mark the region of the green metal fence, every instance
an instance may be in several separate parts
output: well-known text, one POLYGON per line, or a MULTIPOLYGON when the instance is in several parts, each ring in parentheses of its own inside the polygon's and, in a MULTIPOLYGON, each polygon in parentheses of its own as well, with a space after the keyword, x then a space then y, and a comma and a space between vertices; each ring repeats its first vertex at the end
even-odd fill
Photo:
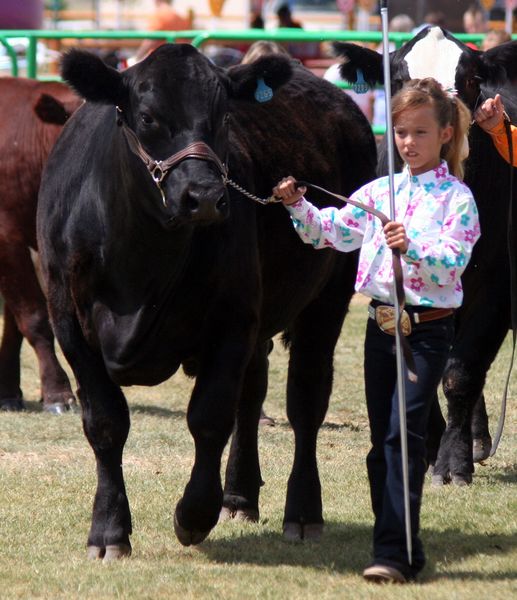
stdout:
MULTIPOLYGON (((382 43, 382 33, 371 31, 313 31, 290 28, 267 30, 260 29, 238 30, 219 30, 215 31, 203 30, 180 31, 90 31, 42 30, 0 30, 0 42, 6 49, 11 61, 11 75, 18 76, 20 72, 17 55, 12 45, 13 38, 28 38, 28 44, 26 56, 27 64, 26 76, 30 78, 38 78, 37 45, 40 40, 78 40, 82 43, 86 40, 119 40, 122 48, 127 40, 159 39, 174 43, 177 39, 188 40, 197 48, 208 42, 252 42, 260 40, 268 40, 278 42, 320 42, 337 41, 360 42, 378 44, 382 43)), ((413 34, 393 32, 389 34, 389 40, 399 47, 414 36, 413 34)), ((454 34, 461 41, 480 44, 484 36, 483 34, 454 34)), ((381 127, 373 127, 374 134, 383 134, 385 129, 381 127)), ((344 88, 351 88, 350 84, 336 84, 344 88)), ((512 38, 517 38, 515 33, 512 38)))
MULTIPOLYGON (((253 42, 259 40, 269 40, 279 42, 313 42, 338 41, 377 43, 382 42, 382 33, 370 31, 313 31, 290 28, 284 29, 264 30, 260 29, 238 30, 224 30, 210 31, 206 30, 180 31, 90 31, 44 30, 0 30, 0 42, 6 49, 11 61, 11 74, 17 77, 20 71, 17 56, 12 44, 13 38, 28 38, 28 45, 26 57, 27 63, 27 77, 32 78, 38 78, 37 43, 44 40, 118 40, 122 42, 128 40, 157 39, 173 42, 179 39, 190 40, 193 45, 198 47, 209 41, 230 41, 253 42)), ((412 38, 412 34, 402 33, 390 33, 389 38, 397 47, 412 38)), ((480 34, 455 34, 458 39, 467 42, 480 43, 484 36, 480 34)), ((515 34, 511 37, 517 38, 515 34)))

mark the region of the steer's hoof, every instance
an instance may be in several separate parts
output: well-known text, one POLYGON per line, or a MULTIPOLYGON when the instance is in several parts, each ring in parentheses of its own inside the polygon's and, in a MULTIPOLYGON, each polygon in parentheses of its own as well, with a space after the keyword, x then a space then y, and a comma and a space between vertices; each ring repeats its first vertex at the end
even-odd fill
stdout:
POLYGON ((323 523, 302 524, 294 522, 286 522, 283 526, 283 536, 286 541, 293 542, 301 542, 305 540, 310 541, 318 541, 321 539, 323 532, 323 523))
POLYGON ((472 475, 470 474, 466 475, 462 474, 454 474, 456 475, 452 475, 452 483, 457 486, 464 486, 468 485, 472 483, 472 475))
POLYGON ((95 546, 88 546, 87 551, 87 557, 89 560, 93 560, 102 559, 104 556, 105 550, 103 547, 95 546))
POLYGON ((43 411, 49 413, 49 414, 60 415, 68 413, 69 409, 69 406, 63 403, 59 402, 60 403, 43 404, 43 411))
POLYGON ((0 410, 8 412, 19 412, 25 409, 24 408, 23 399, 19 397, 12 398, 8 398, 0 399, 0 410))
POLYGON ((233 510, 226 507, 223 507, 220 512, 218 522, 221 523, 230 520, 234 520, 248 522, 259 522, 259 511, 255 509, 235 509, 233 510))
POLYGON ((233 511, 223 506, 220 512, 219 516, 218 523, 222 523, 231 520, 233 517, 233 511))
POLYGON ((52 414, 61 415, 70 411, 74 413, 78 412, 78 406, 75 398, 72 393, 61 392, 59 393, 50 393, 40 400, 43 404, 43 411, 52 414))
POLYGON ((485 437, 483 438, 477 438, 473 439, 473 462, 479 463, 489 458, 492 445, 492 441, 491 437, 485 437))
POLYGON ((196 545, 204 541, 209 534, 210 530, 204 532, 193 530, 194 531, 187 530, 180 525, 175 514, 174 517, 174 530, 179 542, 184 546, 196 545))
POLYGON ((238 521, 253 522, 259 522, 259 511, 254 509, 239 509, 234 512, 233 518, 238 521))
POLYGON ((103 558, 103 562, 108 562, 130 556, 132 551, 130 546, 126 544, 119 544, 117 545, 107 545, 105 550, 105 554, 103 558))
POLYGON ((431 483, 432 487, 441 487, 449 483, 450 483, 450 479, 439 474, 433 474, 431 479, 431 483))
POLYGON ((108 562, 130 556, 132 551, 131 546, 127 544, 119 544, 117 545, 109 545, 105 547, 93 546, 88 546, 87 551, 87 558, 91 560, 103 560, 103 562, 108 562))

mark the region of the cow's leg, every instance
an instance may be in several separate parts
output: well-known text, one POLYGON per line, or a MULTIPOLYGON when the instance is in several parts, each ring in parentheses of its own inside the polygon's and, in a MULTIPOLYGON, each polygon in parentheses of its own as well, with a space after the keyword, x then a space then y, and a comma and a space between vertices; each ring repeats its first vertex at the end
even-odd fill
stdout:
POLYGON ((290 329, 290 356, 287 387, 287 415, 295 434, 295 456, 288 484, 283 526, 284 536, 287 540, 319 539, 323 530, 323 523, 321 489, 316 456, 317 435, 326 413, 332 386, 333 372, 333 352, 340 332, 347 303, 344 293, 339 300, 330 294, 327 298, 323 295, 303 311, 290 329))
POLYGON ((92 516, 92 522, 87 544, 89 558, 100 558, 107 561, 129 555, 132 551, 129 537, 132 531, 130 510, 125 488, 122 466, 123 449, 128 435, 130 423, 129 412, 126 400, 120 388, 109 378, 101 355, 91 350, 85 342, 78 323, 72 316, 53 315, 56 334, 78 381, 78 394, 82 410, 83 429, 95 455, 97 470, 97 487, 95 495, 92 516))
POLYGON ((237 410, 236 421, 226 470, 223 507, 221 512, 220 519, 231 518, 246 520, 257 521, 259 517, 259 490, 263 483, 260 470, 258 448, 258 423, 261 407, 267 392, 268 376, 268 354, 273 342, 270 339, 258 346, 248 365, 243 386, 241 398, 237 410))
POLYGON ((20 352, 23 338, 16 324, 14 317, 8 307, 4 303, 3 316, 3 322, 4 320, 2 341, 0 347, 0 410, 17 411, 23 409, 23 397, 20 385, 20 352))
POLYGON ((442 414, 442 413, 438 398, 438 394, 436 392, 430 411, 428 423, 426 445, 428 465, 434 465, 435 464, 442 436, 446 428, 446 422, 442 414))
POLYGON ((492 306, 485 304, 482 308, 483 314, 482 318, 471 317, 460 324, 443 377, 443 387, 448 406, 447 427, 442 439, 432 479, 434 485, 441 485, 450 481, 458 485, 471 483, 474 470, 473 461, 472 420, 474 406, 481 396, 487 373, 507 333, 507 311, 498 306, 492 306))
POLYGON ((195 442, 195 460, 190 479, 181 498, 176 507, 174 523, 175 531, 179 541, 184 545, 198 544, 205 539, 218 520, 223 500, 223 492, 220 472, 222 453, 228 441, 234 424, 237 402, 241 392, 244 374, 255 340, 256 330, 252 332, 249 324, 253 322, 244 309, 245 319, 239 323, 223 323, 222 328, 209 338, 215 341, 207 343, 207 355, 202 358, 188 410, 187 419, 189 428, 195 442))
POLYGON ((482 393, 474 406, 471 427, 473 446, 473 462, 481 462, 488 458, 489 456, 492 444, 492 439, 490 433, 484 395, 482 393))
POLYGON ((5 302, 15 319, 18 329, 34 349, 38 360, 44 409, 56 413, 60 413, 68 409, 75 401, 67 375, 57 360, 54 347, 54 336, 49 321, 45 298, 41 290, 28 249, 24 246, 12 245, 8 254, 3 252, 0 267, 0 291, 4 297, 5 302))

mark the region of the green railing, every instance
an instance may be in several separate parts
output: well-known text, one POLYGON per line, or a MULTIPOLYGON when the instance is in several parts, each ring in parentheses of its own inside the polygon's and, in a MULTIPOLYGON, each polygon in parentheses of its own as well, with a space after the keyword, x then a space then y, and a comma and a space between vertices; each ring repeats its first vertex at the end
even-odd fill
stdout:
MULTIPOLYGON (((179 39, 189 39, 194 46, 199 47, 208 41, 238 41, 251 42, 259 40, 268 40, 280 42, 293 42, 358 41, 379 44, 382 40, 382 33, 370 31, 314 31, 289 28, 285 29, 264 30, 260 29, 240 30, 227 30, 207 31, 203 30, 183 31, 109 31, 24 30, 0 30, 0 42, 6 49, 11 60, 11 74, 17 76, 20 71, 16 53, 9 40, 13 38, 28 38, 28 45, 26 57, 27 63, 27 77, 32 78, 38 78, 37 49, 37 41, 70 39, 85 40, 127 40, 160 39, 173 42, 179 39)), ((402 33, 390 33, 388 38, 398 46, 412 38, 412 34, 402 33)), ((480 34, 455 34, 458 39, 468 42, 480 43, 484 36, 480 34)))
MULTIPOLYGON (((123 42, 129 40, 157 39, 173 42, 179 39, 188 40, 197 48, 210 41, 221 42, 252 42, 260 40, 268 40, 278 42, 318 42, 335 41, 364 42, 379 45, 382 41, 382 33, 371 31, 313 31, 290 28, 267 30, 260 29, 238 30, 223 30, 211 31, 207 30, 177 31, 81 31, 49 30, 0 30, 0 42, 6 49, 11 61, 11 74, 18 77, 20 70, 16 53, 9 41, 14 38, 28 38, 28 44, 26 56, 27 64, 26 75, 30 78, 38 78, 37 47, 38 41, 71 39, 82 40, 120 40, 123 48, 123 42)), ((392 32, 388 39, 398 47, 412 38, 413 34, 392 32)), ((484 34, 454 34, 461 41, 479 44, 483 40, 484 34)), ((384 134, 384 127, 373 127, 374 134, 384 134)), ((346 89, 351 87, 348 83, 336 85, 346 89)), ((58 79, 56 75, 51 79, 58 79)), ((515 34, 511 38, 517 38, 515 34)))

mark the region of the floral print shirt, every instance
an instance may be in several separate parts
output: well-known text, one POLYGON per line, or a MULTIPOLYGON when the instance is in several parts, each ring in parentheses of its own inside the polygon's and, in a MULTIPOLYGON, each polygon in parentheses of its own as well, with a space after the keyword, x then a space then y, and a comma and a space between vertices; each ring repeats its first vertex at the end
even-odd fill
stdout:
MULTIPOLYGON (((394 176, 395 220, 404 225, 409 242, 408 249, 402 260, 405 293, 407 305, 454 308, 461 305, 463 294, 460 278, 470 258, 473 247, 480 235, 478 212, 470 189, 449 173, 447 162, 443 161, 438 167, 420 175, 412 176, 407 166, 394 176)), ((334 207, 318 209, 303 198, 288 208, 295 228, 303 241, 318 249, 329 247, 345 252, 361 248, 355 290, 384 303, 393 304, 394 287, 393 282, 392 253, 385 241, 382 224, 378 218, 363 210, 348 204, 339 209, 334 207)), ((351 199, 377 209, 389 216, 390 210, 389 178, 385 176, 368 183, 353 194, 351 199)))

